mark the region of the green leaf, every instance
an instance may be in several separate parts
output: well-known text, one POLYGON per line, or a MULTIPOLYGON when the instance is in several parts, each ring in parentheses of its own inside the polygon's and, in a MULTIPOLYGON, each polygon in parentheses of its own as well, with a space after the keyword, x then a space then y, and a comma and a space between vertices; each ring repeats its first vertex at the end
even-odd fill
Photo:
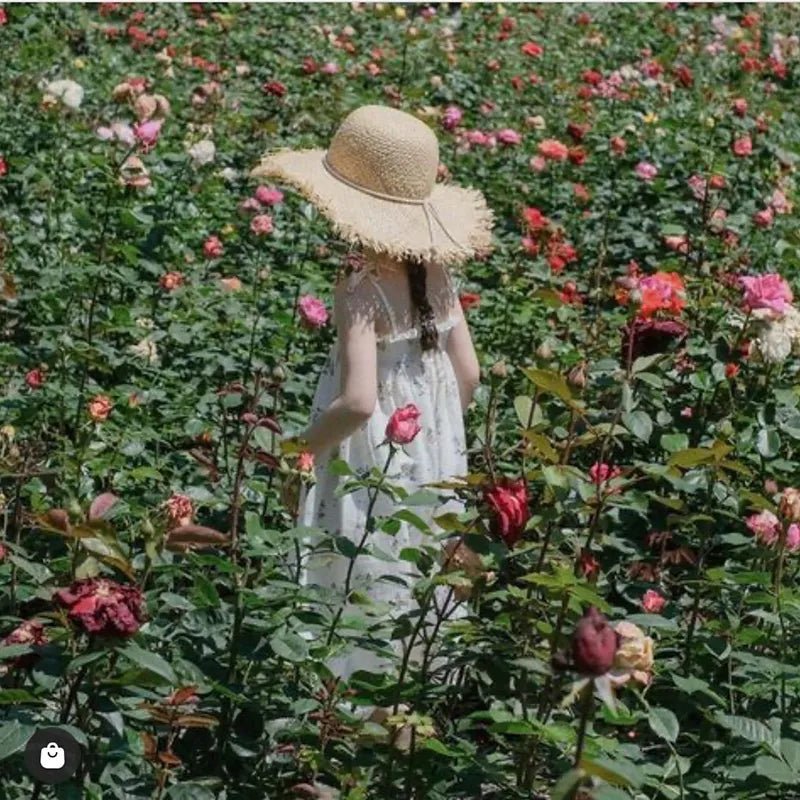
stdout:
POLYGON ((452 758, 461 756, 459 752, 449 748, 439 740, 434 738, 429 738, 424 740, 424 748, 445 756, 452 758))
POLYGON ((307 641, 295 633, 288 631, 274 635, 270 640, 270 646, 275 654, 277 656, 293 663, 299 663, 305 661, 308 657, 308 645, 307 641))
POLYGON ((565 800, 571 796, 574 789, 585 776, 585 772, 581 769, 574 768, 563 774, 551 791, 550 796, 550 800, 565 800))
POLYGON ((779 759, 771 756, 763 755, 757 758, 755 764, 756 773, 774 782, 796 785, 800 782, 800 773, 794 771, 785 763, 779 759))
POLYGON ((529 425, 532 417, 533 405, 532 398, 530 397, 521 395, 516 397, 514 400, 514 406, 520 425, 526 429, 529 425))
POLYGON ((0 761, 9 757, 24 747, 27 743, 34 731, 34 727, 20 724, 16 719, 12 722, 0 725, 0 761))
POLYGON ((752 742, 761 743, 767 743, 777 746, 779 739, 769 727, 760 721, 750 718, 734 715, 729 715, 718 713, 716 716, 716 722, 729 730, 735 735, 739 736, 752 742))
POLYGON ((671 453, 675 453, 684 450, 688 447, 689 439, 687 435, 683 434, 665 434, 660 437, 660 444, 663 449, 671 453))
POLYGON ((547 370, 528 368, 524 368, 522 371, 535 385, 543 391, 554 395, 569 405, 574 403, 572 393, 565 379, 559 374, 551 370, 547 370))
POLYGON ((592 760, 583 758, 580 763, 581 768, 587 773, 614 785, 621 786, 631 786, 638 787, 645 781, 639 769, 633 763, 625 761, 613 761, 606 759, 596 759, 592 760))
POLYGON ((657 707, 651 707, 649 713, 648 720, 650 727, 655 734, 666 741, 674 743, 677 739, 679 732, 679 723, 674 713, 668 709, 657 707))
POLYGON ((119 654, 128 659, 138 666, 163 678, 170 684, 177 685, 179 680, 170 664, 162 657, 157 654, 148 651, 130 642, 124 649, 119 650, 119 654))
POLYGON ((625 425, 637 438, 646 443, 648 443, 652 434, 653 428, 652 420, 646 412, 640 410, 636 410, 629 414, 623 415, 622 420, 625 425))
POLYGON ((778 455, 780 448, 780 437, 775 429, 770 428, 760 430, 757 437, 757 451, 765 458, 773 458, 778 455))

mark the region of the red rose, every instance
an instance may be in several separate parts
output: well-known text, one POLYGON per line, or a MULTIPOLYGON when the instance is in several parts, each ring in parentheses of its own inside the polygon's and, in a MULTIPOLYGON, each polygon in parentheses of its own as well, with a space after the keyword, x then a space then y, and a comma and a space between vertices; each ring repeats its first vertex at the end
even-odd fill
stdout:
POLYGON ((480 304, 480 295, 475 293, 465 292, 460 295, 459 299, 462 309, 466 311, 480 304))
POLYGON ((613 665, 618 646, 618 635, 610 625, 604 615, 593 606, 588 608, 577 625, 572 640, 572 656, 575 669, 580 673, 586 675, 602 675, 609 671, 613 665))
POLYGON ((418 422, 420 415, 419 409, 413 404, 407 404, 407 405, 395 411, 390 418, 385 431, 386 439, 392 443, 401 445, 409 443, 415 438, 422 428, 418 422))
POLYGON ((264 83, 261 88, 265 93, 270 94, 281 99, 287 92, 287 87, 281 81, 273 80, 264 83))
POLYGON ((62 607, 67 609, 69 619, 88 634, 122 638, 131 636, 137 632, 145 618, 144 601, 140 590, 137 586, 119 584, 112 580, 103 578, 91 578, 75 582, 68 588, 57 591, 54 596, 54 601, 62 607))
POLYGON ((524 479, 512 480, 504 477, 485 492, 483 497, 494 512, 493 529, 509 548, 513 548, 517 541, 521 538, 530 515, 528 504, 528 492, 527 485, 524 479))

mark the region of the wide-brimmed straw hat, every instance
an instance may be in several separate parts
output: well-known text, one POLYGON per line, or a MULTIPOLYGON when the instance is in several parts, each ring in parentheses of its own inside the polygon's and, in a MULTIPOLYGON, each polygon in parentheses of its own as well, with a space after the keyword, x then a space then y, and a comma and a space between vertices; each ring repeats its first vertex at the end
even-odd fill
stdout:
POLYGON ((267 154, 251 172, 251 177, 277 179, 295 187, 329 219, 336 233, 343 239, 398 258, 406 257, 455 264, 491 249, 493 216, 481 192, 476 189, 436 182, 439 163, 439 148, 436 136, 428 125, 411 114, 387 106, 365 105, 351 112, 340 125, 327 149, 280 149, 267 154))

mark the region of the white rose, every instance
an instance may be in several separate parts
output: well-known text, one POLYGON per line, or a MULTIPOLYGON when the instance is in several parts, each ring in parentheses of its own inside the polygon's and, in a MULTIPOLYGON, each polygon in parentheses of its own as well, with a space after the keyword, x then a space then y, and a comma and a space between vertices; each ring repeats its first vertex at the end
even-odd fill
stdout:
POLYGON ((215 157, 216 152, 215 143, 207 138, 191 146, 188 150, 188 152, 195 166, 200 167, 213 162, 215 157))
POLYGON ((60 100, 66 106, 72 109, 76 109, 80 107, 84 96, 84 90, 82 86, 74 81, 66 79, 49 82, 45 84, 44 89, 45 93, 60 100))

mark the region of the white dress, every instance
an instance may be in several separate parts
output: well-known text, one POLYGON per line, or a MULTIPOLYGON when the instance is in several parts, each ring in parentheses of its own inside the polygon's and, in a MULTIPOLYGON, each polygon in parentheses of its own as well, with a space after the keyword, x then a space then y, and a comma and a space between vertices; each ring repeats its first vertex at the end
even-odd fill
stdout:
MULTIPOLYGON (((426 483, 446 480, 467 474, 467 456, 462 408, 456 376, 446 349, 448 335, 457 320, 449 319, 438 323, 439 349, 422 351, 416 329, 398 332, 392 308, 378 281, 366 268, 350 275, 348 289, 353 292, 362 280, 371 280, 389 321, 390 333, 377 339, 377 407, 368 421, 315 466, 316 483, 301 493, 298 524, 322 529, 335 536, 344 536, 357 548, 364 534, 370 493, 365 489, 338 496, 336 490, 352 477, 335 475, 327 468, 332 458, 342 458, 357 475, 385 466, 390 449, 383 443, 387 423, 394 411, 412 402, 420 411, 421 432, 393 456, 386 480, 414 492, 426 483)), ((414 550, 427 547, 435 559, 442 550, 442 531, 431 518, 445 512, 463 512, 462 502, 445 491, 430 490, 447 498, 437 505, 412 506, 408 509, 431 527, 430 534, 405 521, 390 533, 382 531, 379 523, 356 557, 350 589, 367 595, 374 604, 363 604, 353 593, 336 630, 354 640, 368 635, 372 643, 383 643, 382 654, 348 641, 346 651, 328 664, 335 675, 347 680, 356 670, 384 673, 403 655, 404 642, 392 636, 392 619, 419 607, 409 586, 422 575, 414 564, 414 550)), ((342 604, 350 559, 326 546, 305 557, 300 582, 323 587, 332 617, 342 604)), ((340 394, 338 343, 334 343, 319 381, 312 407, 312 421, 340 394)), ((464 608, 456 602, 447 586, 437 587, 425 619, 431 627, 442 612, 450 619, 463 616, 464 608)), ((405 507, 379 494, 372 515, 380 520, 405 507)), ((411 661, 418 663, 424 648, 423 639, 416 639, 411 661)), ((311 547, 319 538, 305 540, 311 547)), ((410 617, 414 626, 419 616, 410 617)))

